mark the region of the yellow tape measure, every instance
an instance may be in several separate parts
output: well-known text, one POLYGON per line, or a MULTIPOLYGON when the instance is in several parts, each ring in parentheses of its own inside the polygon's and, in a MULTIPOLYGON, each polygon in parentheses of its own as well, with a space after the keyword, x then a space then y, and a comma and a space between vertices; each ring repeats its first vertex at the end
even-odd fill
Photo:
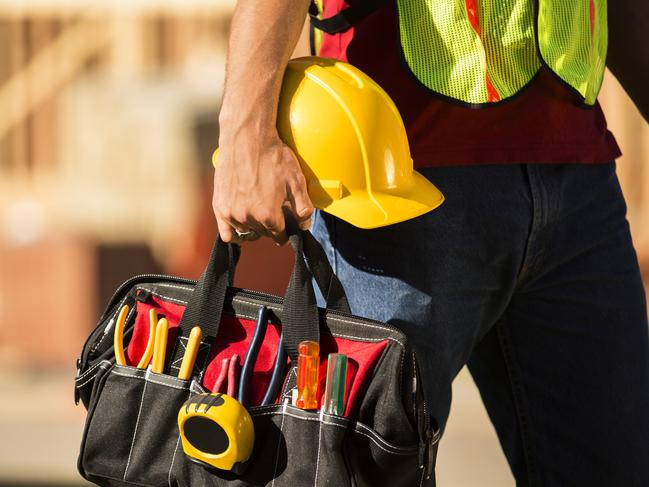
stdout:
POLYGON ((184 403, 178 414, 178 423, 183 449, 186 455, 192 460, 209 467, 240 473, 243 469, 243 465, 251 456, 254 444, 254 426, 250 414, 238 401, 227 395, 219 393, 206 393, 193 396, 184 403))

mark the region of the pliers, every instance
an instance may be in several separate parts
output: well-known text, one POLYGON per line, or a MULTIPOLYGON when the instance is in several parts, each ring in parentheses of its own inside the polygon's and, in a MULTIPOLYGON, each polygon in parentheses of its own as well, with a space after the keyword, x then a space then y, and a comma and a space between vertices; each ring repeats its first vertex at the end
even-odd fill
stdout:
MULTIPOLYGON (((259 312, 254 333, 244 360, 239 383, 239 391, 238 400, 244 406, 249 406, 248 399, 248 391, 250 384, 255 363, 267 329, 268 321, 268 308, 263 305, 259 312)), ((287 353, 284 346, 283 340, 283 336, 280 336, 279 345, 270 381, 268 387, 260 405, 267 405, 274 401, 284 377, 284 371, 287 359, 287 353)))
MULTIPOLYGON (((126 357, 123 342, 123 337, 125 324, 129 311, 129 305, 123 305, 119 313, 115 324, 114 335, 114 351, 117 365, 127 365, 126 357)), ((136 368, 143 369, 147 367, 153 356, 155 336, 155 332, 158 321, 157 313, 155 309, 150 309, 150 328, 148 340, 146 348, 136 368)))

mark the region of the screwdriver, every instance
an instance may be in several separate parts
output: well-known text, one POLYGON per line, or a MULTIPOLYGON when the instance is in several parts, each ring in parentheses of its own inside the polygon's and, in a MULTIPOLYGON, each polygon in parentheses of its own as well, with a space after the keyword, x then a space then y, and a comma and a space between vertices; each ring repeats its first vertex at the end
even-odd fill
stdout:
POLYGON ((202 331, 200 327, 196 326, 190 331, 190 335, 188 339, 186 349, 182 361, 178 377, 183 380, 188 380, 191 376, 199 349, 202 338, 202 331))
POLYGON ((303 341, 299 343, 298 350, 297 383, 297 399, 294 404, 299 408, 304 409, 317 409, 318 405, 318 380, 319 358, 319 343, 312 341, 303 341))
POLYGON ((344 412, 344 398, 346 383, 346 374, 348 358, 345 354, 329 353, 328 358, 326 381, 323 403, 323 412, 342 416, 344 412))
POLYGON ((168 323, 166 318, 162 318, 158 322, 156 327, 154 348, 152 362, 152 372, 162 374, 164 369, 165 358, 168 334, 168 323))

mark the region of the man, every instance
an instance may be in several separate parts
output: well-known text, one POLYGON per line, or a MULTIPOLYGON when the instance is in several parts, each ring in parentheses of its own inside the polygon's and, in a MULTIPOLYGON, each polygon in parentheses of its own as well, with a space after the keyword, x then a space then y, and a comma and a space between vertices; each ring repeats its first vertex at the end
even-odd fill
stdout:
MULTIPOLYGON (((353 313, 397 324, 417 346, 432 414, 443 428, 449 412, 452 379, 466 363, 478 386, 518 485, 649 486, 649 345, 645 297, 625 215, 626 210, 612 161, 621 154, 596 102, 606 50, 606 3, 600 0, 565 2, 540 0, 540 35, 535 36, 531 24, 537 1, 401 0, 380 2, 345 29, 324 36, 319 54, 349 61, 374 78, 394 100, 406 124, 415 167, 445 193, 446 203, 420 218, 375 230, 362 230, 318 211, 311 230, 323 244, 348 294, 353 313), (587 63, 570 63, 569 56, 587 50, 587 63), (466 53, 477 60, 466 74, 466 53), (587 22, 566 24, 572 18, 587 22)), ((288 204, 303 228, 308 228, 313 210, 296 157, 277 135, 275 122, 282 75, 309 6, 308 0, 239 1, 233 21, 220 134, 213 204, 221 238, 236 243, 252 237, 267 236, 284 243, 282 206, 288 204)), ((649 54, 646 41, 649 7, 625 0, 611 4, 609 64, 646 117, 649 113, 649 54)), ((325 1, 322 17, 329 18, 348 6, 341 0, 325 1)))

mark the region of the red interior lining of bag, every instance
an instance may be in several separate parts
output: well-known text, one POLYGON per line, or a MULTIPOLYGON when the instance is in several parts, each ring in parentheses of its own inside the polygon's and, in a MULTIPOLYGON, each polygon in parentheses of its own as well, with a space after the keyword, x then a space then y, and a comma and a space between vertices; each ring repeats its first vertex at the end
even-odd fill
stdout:
MULTIPOLYGON (((345 416, 352 416, 362 395, 389 340, 372 342, 335 337, 328 335, 322 335, 320 341, 321 352, 319 395, 319 408, 324 394, 327 365, 327 357, 329 353, 341 353, 347 355, 348 361, 346 384, 345 416)), ((240 358, 239 365, 241 367, 256 326, 256 320, 224 316, 222 320, 217 341, 212 345, 202 383, 204 387, 211 391, 220 372, 222 359, 238 354, 240 358)), ((173 350, 179 331, 178 324, 186 306, 166 301, 153 296, 148 303, 137 302, 137 313, 132 338, 126 351, 128 365, 137 364, 145 350, 149 337, 149 311, 155 306, 159 317, 165 316, 170 324, 167 349, 167 357, 173 350)), ((268 327, 254 367, 249 396, 252 405, 259 405, 264 395, 271 377, 274 364, 282 326, 271 322, 268 327)))

